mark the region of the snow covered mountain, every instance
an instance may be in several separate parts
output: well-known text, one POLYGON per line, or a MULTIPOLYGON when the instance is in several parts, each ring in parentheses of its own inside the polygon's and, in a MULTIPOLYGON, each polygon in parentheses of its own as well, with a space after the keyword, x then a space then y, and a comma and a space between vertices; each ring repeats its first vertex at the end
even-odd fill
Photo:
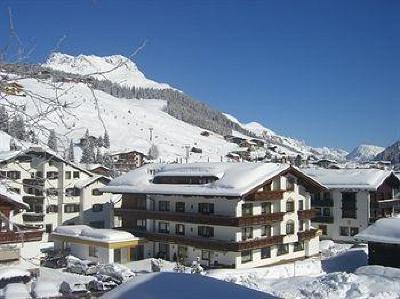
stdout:
MULTIPOLYGON (((111 151, 132 149, 147 153, 152 143, 156 144, 159 149, 161 161, 174 161, 185 158, 187 147, 201 149, 201 152, 190 152, 190 161, 220 161, 228 152, 240 150, 238 145, 225 140, 223 136, 213 132, 208 136, 203 135, 204 129, 176 118, 167 113, 167 101, 158 99, 137 99, 117 97, 97 89, 93 89, 93 85, 83 80, 64 80, 59 82, 56 89, 44 79, 30 78, 25 78, 18 81, 28 93, 28 97, 8 96, 15 101, 23 105, 28 113, 33 115, 38 113, 37 109, 47 109, 37 99, 29 97, 29 93, 49 98, 56 97, 59 102, 67 102, 76 107, 71 113, 66 113, 61 122, 57 116, 46 120, 42 120, 41 125, 56 131, 66 148, 72 138, 76 143, 88 128, 92 136, 103 136, 106 127, 111 140, 111 151), (154 138, 150 141, 150 129, 154 138)), ((134 63, 126 58, 118 55, 103 57, 80 55, 76 57, 59 53, 55 53, 42 65, 47 68, 69 73, 92 76, 100 81, 106 79, 123 86, 133 87, 153 88, 163 90, 167 90, 171 88, 168 84, 160 83, 147 79, 138 69, 134 63), (93 73, 105 72, 101 75, 93 73)), ((299 154, 305 157, 312 155, 318 158, 326 158, 343 160, 347 152, 341 150, 326 148, 314 148, 305 144, 301 141, 280 135, 258 123, 254 122, 243 124, 231 115, 225 114, 225 117, 243 129, 241 133, 234 130, 233 134, 244 136, 244 138, 255 138, 243 135, 246 130, 268 142, 266 152, 275 155, 286 155, 295 156, 299 154)), ((45 143, 48 137, 40 136, 45 143)), ((183 106, 191 102, 182 102, 183 106)))
POLYGON ((91 55, 83 55, 75 56, 59 53, 53 53, 42 66, 69 73, 84 75, 88 75, 100 80, 106 79, 124 86, 133 87, 131 86, 140 87, 162 89, 172 88, 167 83, 159 83, 146 78, 144 74, 139 70, 134 62, 123 56, 117 55, 102 57, 91 55))
POLYGON ((358 146, 349 153, 346 157, 347 160, 356 161, 370 161, 374 159, 376 155, 382 152, 385 148, 383 147, 372 145, 364 144, 362 144, 358 146))
POLYGON ((396 141, 395 143, 389 146, 381 152, 376 155, 375 159, 378 160, 390 161, 394 164, 400 164, 400 141, 396 141))

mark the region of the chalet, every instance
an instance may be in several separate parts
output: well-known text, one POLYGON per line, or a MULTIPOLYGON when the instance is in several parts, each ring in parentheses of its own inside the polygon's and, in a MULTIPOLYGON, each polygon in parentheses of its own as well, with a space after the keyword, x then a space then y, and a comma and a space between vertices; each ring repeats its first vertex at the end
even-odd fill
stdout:
POLYGON ((67 252, 72 255, 81 259, 94 261, 102 264, 117 263, 124 264, 136 260, 143 259, 143 247, 141 239, 134 236, 128 232, 109 229, 100 229, 94 228, 84 225, 74 225, 70 226, 58 226, 50 236, 50 240, 54 241, 54 249, 67 252))
POLYGON ((390 216, 394 213, 399 211, 399 205, 400 199, 396 198, 400 187, 400 181, 391 171, 376 169, 302 169, 305 173, 327 187, 329 191, 312 194, 312 206, 317 210, 317 214, 312 220, 313 224, 322 231, 324 237, 339 241, 354 241, 354 236, 380 218, 390 216))
POLYGON ((387 267, 393 267, 400 268, 400 259, 398 258, 400 254, 400 218, 395 217, 378 220, 373 224, 355 236, 356 240, 368 243, 368 265, 379 265, 387 267))
POLYGON ((93 195, 91 190, 93 186, 103 187, 105 179, 97 180, 98 176, 80 167, 75 164, 65 160, 52 151, 43 149, 39 147, 33 147, 23 151, 0 152, 0 177, 6 179, 9 187, 22 196, 22 201, 29 206, 24 212, 15 214, 13 218, 14 221, 33 228, 41 228, 45 229, 44 240, 48 240, 48 234, 51 233, 56 226, 66 224, 80 224, 81 203, 83 193, 85 193, 85 200, 93 206, 97 200, 100 205, 111 199, 112 194, 93 195), (93 180, 92 184, 84 185, 89 179, 93 180))
POLYGON ((91 172, 100 175, 108 177, 111 177, 112 175, 112 169, 109 168, 103 165, 98 164, 88 168, 90 171, 91 172))
POLYGON ((28 228, 14 224, 12 220, 13 214, 23 209, 27 209, 28 205, 22 201, 22 197, 19 195, 7 189, 3 181, 0 185, 0 264, 17 262, 21 261, 21 257, 27 259, 35 257, 40 253, 39 245, 42 239, 43 232, 41 230, 37 229, 28 228))
POLYGON ((132 150, 128 150, 126 151, 119 151, 110 153, 106 155, 108 159, 109 159, 113 169, 122 172, 126 172, 142 166, 144 163, 145 154, 142 153, 138 151, 132 150))
POLYGON ((337 161, 328 159, 320 159, 320 160, 313 162, 313 164, 319 167, 326 168, 333 168, 332 166, 337 164, 337 161))
POLYGON ((145 239, 144 250, 144 258, 158 257, 170 260, 177 260, 189 264, 198 258, 203 265, 210 267, 232 267, 239 268, 263 266, 289 260, 317 255, 319 242, 318 231, 312 227, 310 219, 313 215, 309 192, 323 192, 326 188, 291 165, 268 163, 222 163, 162 164, 148 164, 114 180, 101 190, 122 195, 122 206, 113 210, 116 216, 122 217, 122 229, 145 239))
POLYGON ((224 136, 224 138, 226 141, 240 145, 240 143, 244 142, 246 139, 244 138, 231 135, 228 135, 224 136))
POLYGON ((260 139, 254 138, 255 139, 250 139, 250 142, 252 142, 256 144, 256 146, 260 147, 264 147, 265 143, 265 141, 260 139))
POLYGON ((258 146, 256 142, 249 140, 245 140, 241 142, 240 142, 239 146, 241 147, 250 148, 252 149, 256 147, 257 146, 258 146))

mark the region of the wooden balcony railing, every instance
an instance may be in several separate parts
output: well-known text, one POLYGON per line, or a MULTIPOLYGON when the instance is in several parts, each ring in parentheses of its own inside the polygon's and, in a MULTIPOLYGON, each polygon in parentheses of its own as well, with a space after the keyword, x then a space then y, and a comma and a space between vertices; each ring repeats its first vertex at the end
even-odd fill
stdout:
POLYGON ((282 200, 283 198, 283 194, 287 191, 283 190, 279 190, 275 191, 267 191, 257 192, 248 196, 246 199, 246 200, 253 201, 257 201, 276 200, 282 200))
POLYGON ((32 178, 30 179, 23 179, 23 184, 29 186, 42 186, 43 188, 45 181, 45 179, 41 178, 32 178))
POLYGON ((302 232, 298 232, 298 237, 299 241, 309 240, 317 236, 318 236, 318 230, 316 229, 311 229, 302 232))
POLYGON ((323 223, 334 223, 334 219, 333 216, 314 216, 311 220, 312 222, 323 223))
POLYGON ((303 220, 310 219, 315 216, 316 210, 314 209, 310 209, 308 210, 300 210, 296 213, 298 213, 298 218, 299 220, 303 220))
POLYGON ((124 229, 132 233, 136 236, 142 237, 150 241, 172 243, 180 244, 194 247, 204 249, 222 251, 233 251, 237 252, 245 250, 249 250, 282 243, 283 241, 283 236, 281 235, 250 240, 238 242, 219 240, 208 238, 195 237, 180 235, 165 234, 145 231, 124 229))
POLYGON ((42 239, 42 234, 43 232, 39 230, 27 230, 25 231, 19 231, 21 232, 12 231, 0 232, 0 244, 18 243, 22 242, 41 241, 42 239))
POLYGON ((201 224, 241 227, 245 226, 269 224, 274 222, 283 220, 284 212, 240 217, 235 217, 215 215, 208 214, 208 215, 197 213, 186 213, 157 211, 134 209, 115 208, 114 211, 115 216, 135 217, 141 219, 152 219, 181 222, 201 224))

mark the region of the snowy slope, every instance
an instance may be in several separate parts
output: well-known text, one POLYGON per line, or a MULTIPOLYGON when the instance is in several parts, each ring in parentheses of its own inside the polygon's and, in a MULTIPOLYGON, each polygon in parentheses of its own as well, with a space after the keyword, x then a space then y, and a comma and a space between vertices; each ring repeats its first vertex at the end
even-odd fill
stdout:
POLYGON ((369 161, 374 159, 376 155, 382 152, 386 148, 382 147, 373 145, 364 144, 362 144, 358 146, 352 151, 346 157, 347 160, 358 161, 369 161))
POLYGON ((100 57, 92 55, 80 55, 76 57, 60 53, 53 53, 42 66, 69 73, 84 75, 91 75, 95 78, 101 80, 107 79, 114 83, 130 87, 134 86, 137 87, 153 88, 162 89, 171 88, 167 83, 159 83, 146 78, 142 72, 137 68, 136 64, 126 57, 119 55, 100 57), (103 73, 101 74, 94 74, 96 73, 103 73))

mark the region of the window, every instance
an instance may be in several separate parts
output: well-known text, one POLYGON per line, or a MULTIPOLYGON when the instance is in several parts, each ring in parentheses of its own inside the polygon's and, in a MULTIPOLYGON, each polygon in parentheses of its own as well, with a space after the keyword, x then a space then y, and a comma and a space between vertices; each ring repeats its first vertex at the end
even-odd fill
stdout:
POLYGON ((188 248, 185 246, 179 246, 178 244, 178 258, 181 259, 186 259, 188 256, 188 248))
POLYGON ((198 226, 198 235, 204 237, 210 238, 214 236, 214 227, 204 226, 198 226))
POLYGON ((12 179, 20 179, 21 177, 21 175, 20 171, 8 171, 7 174, 7 178, 12 179))
POLYGON ((294 221, 290 220, 289 220, 286 225, 286 233, 287 235, 292 234, 294 234, 295 228, 294 221))
POLYGON ((96 250, 96 246, 92 245, 89 245, 89 257, 97 257, 96 250))
POLYGON ((78 171, 73 171, 73 178, 80 178, 80 172, 78 171))
POLYGON ((46 191, 48 196, 58 196, 58 190, 55 188, 48 188, 46 191))
POLYGON ((270 214, 272 211, 272 204, 269 202, 265 202, 261 204, 262 212, 262 214, 270 214))
POLYGON ((121 263, 121 249, 114 249, 114 263, 121 263))
POLYGON ((21 193, 21 192, 20 188, 17 188, 11 187, 10 186, 9 191, 19 194, 21 193))
POLYGON ((343 236, 349 236, 349 227, 340 227, 340 235, 343 236))
POLYGON ((322 235, 327 235, 327 225, 319 225, 318 227, 320 231, 321 229, 322 235))
POLYGON ((176 202, 175 209, 176 212, 185 212, 185 203, 183 202, 176 202))
POLYGON ((246 263, 252 261, 252 250, 245 250, 247 251, 242 251, 241 254, 241 261, 242 263, 246 263))
POLYGON ((242 228, 242 241, 245 241, 252 238, 253 236, 253 228, 251 227, 246 227, 242 228))
POLYGON ((261 259, 263 259, 270 258, 271 256, 271 248, 269 247, 265 247, 261 248, 261 259))
POLYGON ((358 227, 351 227, 350 230, 350 235, 353 236, 357 235, 359 232, 359 231, 358 227))
POLYGON ((199 203, 198 206, 198 212, 202 214, 214 214, 214 204, 212 203, 199 203))
POLYGON ((330 192, 324 192, 323 195, 323 199, 326 200, 330 200, 331 199, 330 194, 330 192))
POLYGON ((137 219, 136 222, 136 229, 142 230, 146 230, 146 219, 137 219))
POLYGON ((295 242, 294 244, 293 242, 294 250, 293 248, 294 252, 305 250, 304 249, 304 242, 295 242))
POLYGON ((67 213, 72 213, 79 212, 80 208, 79 209, 79 204, 66 204, 64 207, 64 212, 67 213))
POLYGON ((48 162, 49 166, 56 166, 56 161, 52 160, 49 160, 48 162))
POLYGON ((176 234, 179 235, 185 235, 185 226, 182 224, 176 224, 176 234))
POLYGON ((66 196, 78 196, 80 195, 80 191, 79 189, 74 187, 75 188, 66 188, 65 192, 66 196))
POLYGON ((289 248, 288 244, 279 244, 278 247, 277 254, 278 256, 283 255, 289 253, 289 248))
POLYGON ((160 211, 170 211, 170 205, 169 201, 160 201, 158 202, 159 210, 160 211))
POLYGON ((298 210, 304 210, 304 201, 303 200, 299 200, 298 203, 298 210))
POLYGON ((299 220, 299 229, 297 230, 302 231, 306 230, 305 229, 305 224, 304 220, 299 220))
POLYGON ((253 214, 253 204, 251 203, 247 203, 242 205, 242 216, 252 216, 253 214))
POLYGON ((95 196, 99 196, 103 195, 103 191, 102 193, 99 189, 96 188, 92 190, 92 195, 95 196))
POLYGON ((35 172, 30 172, 30 177, 33 179, 35 176, 35 172))
POLYGON ((92 211, 95 212, 99 212, 103 211, 103 204, 93 204, 92 207, 92 211))
POLYGON ((57 213, 58 211, 58 206, 56 205, 50 205, 48 206, 47 207, 47 213, 57 213))
POLYGON ((47 179, 51 180, 56 179, 58 179, 58 172, 56 171, 48 171, 46 174, 47 179))
POLYGON ((268 184, 263 187, 263 191, 267 191, 267 192, 272 190, 272 182, 268 184))
POLYGON ((295 182, 295 178, 293 177, 288 177, 287 180, 286 186, 287 191, 292 191, 294 190, 295 182))
POLYGON ((158 257, 164 259, 169 260, 169 244, 165 243, 159 243, 159 248, 158 257))
POLYGON ((210 251, 206 250, 202 250, 201 254, 201 258, 202 260, 206 260, 209 261, 210 259, 210 251))
POLYGON ((41 171, 37 171, 36 173, 36 177, 39 178, 43 178, 43 173, 41 171))
POLYGON ((271 237, 272 235, 272 229, 271 225, 265 225, 261 227, 261 234, 262 236, 271 237))
POLYGON ((51 233, 52 231, 52 224, 46 224, 46 230, 45 228, 46 232, 47 233, 51 233))
POLYGON ((159 233, 164 233, 169 234, 169 223, 165 222, 159 222, 159 233))
POLYGON ((322 208, 316 207, 318 208, 314 208, 315 210, 315 216, 322 216, 322 208))
POLYGON ((357 218, 356 213, 356 193, 352 192, 343 192, 342 195, 342 218, 351 218, 355 219, 357 218))
POLYGON ((65 179, 71 179, 72 175, 71 176, 71 171, 66 171, 65 174, 65 179))
POLYGON ((290 199, 286 202, 286 212, 294 212, 295 208, 294 201, 290 199))
POLYGON ((322 215, 326 217, 327 217, 331 216, 331 212, 330 208, 323 208, 322 211, 322 215))

